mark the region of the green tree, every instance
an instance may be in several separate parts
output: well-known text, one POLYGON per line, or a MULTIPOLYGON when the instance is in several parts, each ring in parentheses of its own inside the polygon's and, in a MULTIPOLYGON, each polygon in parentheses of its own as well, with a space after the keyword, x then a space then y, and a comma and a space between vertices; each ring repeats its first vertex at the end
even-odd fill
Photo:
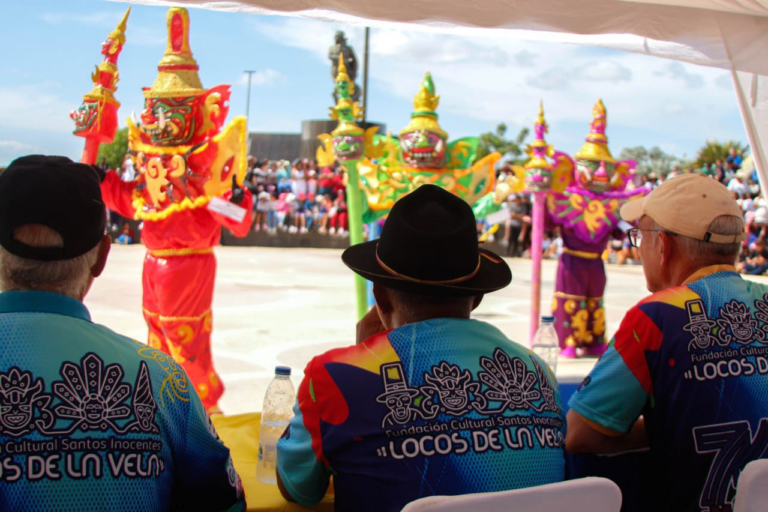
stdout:
POLYGON ((101 144, 98 151, 97 162, 99 164, 105 159, 107 168, 112 169, 120 169, 125 158, 128 148, 128 127, 117 130, 113 143, 107 144, 101 144))
POLYGON ((658 175, 665 175, 669 173, 674 165, 678 165, 681 169, 688 165, 688 162, 675 156, 666 153, 658 147, 654 147, 649 149, 642 146, 635 146, 637 147, 624 148, 619 156, 619 160, 635 160, 637 163, 637 169, 638 173, 643 174, 655 173, 658 175))
POLYGON ((717 159, 725 160, 729 154, 731 148, 735 148, 738 154, 744 155, 745 149, 740 142, 732 141, 721 142, 714 140, 708 140, 704 146, 700 149, 694 162, 694 169, 700 169, 705 163, 710 164, 715 163, 717 159))
POLYGON ((515 139, 510 140, 505 137, 508 128, 505 123, 500 123, 494 132, 488 132, 480 135, 480 142, 478 147, 477 158, 478 160, 493 152, 498 152, 503 155, 510 154, 514 156, 516 160, 523 154, 523 150, 522 146, 529 133, 529 129, 524 127, 520 131, 515 139))

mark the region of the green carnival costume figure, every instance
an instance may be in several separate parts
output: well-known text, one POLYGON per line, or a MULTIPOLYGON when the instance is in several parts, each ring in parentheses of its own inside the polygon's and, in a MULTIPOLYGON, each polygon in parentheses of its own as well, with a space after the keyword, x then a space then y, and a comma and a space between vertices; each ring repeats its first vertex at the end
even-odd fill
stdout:
MULTIPOLYGON (((363 242, 362 215, 362 195, 360 191, 360 179, 357 165, 364 156, 366 133, 356 124, 356 120, 363 114, 358 102, 351 100, 356 88, 347 73, 343 55, 340 55, 336 85, 338 98, 337 105, 331 108, 330 118, 338 121, 338 126, 330 135, 324 134, 319 136, 324 146, 317 149, 317 161, 322 165, 331 165, 335 159, 344 165, 347 173, 346 192, 349 221, 350 243, 355 245, 363 242)), ((357 312, 359 319, 367 313, 366 286, 365 280, 361 276, 355 275, 357 312)), ((376 127, 369 132, 375 133, 376 127)))
MULTIPOLYGON (((399 138, 376 134, 377 128, 370 128, 363 133, 360 129, 356 139, 349 138, 345 143, 365 146, 356 149, 364 154, 358 165, 360 184, 366 198, 362 206, 363 222, 370 223, 386 215, 397 200, 424 184, 436 184, 460 197, 471 205, 494 188, 495 180, 494 164, 500 159, 499 153, 493 153, 476 162, 479 137, 467 137, 448 143, 448 135, 439 125, 436 111, 440 97, 435 92, 435 87, 430 73, 426 73, 419 90, 414 99, 414 107, 409 124, 399 132, 399 138)), ((326 141, 326 152, 330 149, 326 141)))

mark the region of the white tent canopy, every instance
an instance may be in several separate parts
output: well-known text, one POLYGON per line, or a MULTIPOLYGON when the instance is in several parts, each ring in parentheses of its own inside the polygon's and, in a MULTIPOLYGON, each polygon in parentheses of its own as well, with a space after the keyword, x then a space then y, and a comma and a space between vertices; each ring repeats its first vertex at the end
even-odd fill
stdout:
POLYGON ((289 15, 342 23, 381 26, 415 24, 443 31, 475 32, 479 30, 497 30, 502 35, 524 39, 556 41, 605 47, 726 69, 731 72, 762 190, 768 190, 768 162, 761 142, 768 139, 768 0, 463 0, 254 0, 220 1, 186 0, 170 2, 163 0, 130 0, 136 3, 159 5, 178 5, 236 12, 289 15))

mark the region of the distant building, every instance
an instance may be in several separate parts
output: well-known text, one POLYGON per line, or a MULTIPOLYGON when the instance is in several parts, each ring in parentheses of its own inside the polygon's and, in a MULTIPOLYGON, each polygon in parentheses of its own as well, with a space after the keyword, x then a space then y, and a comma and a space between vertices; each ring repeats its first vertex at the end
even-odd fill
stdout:
POLYGON ((266 158, 270 160, 282 160, 280 159, 292 160, 300 156, 301 146, 301 133, 258 133, 250 132, 249 137, 248 154, 261 159, 266 158))

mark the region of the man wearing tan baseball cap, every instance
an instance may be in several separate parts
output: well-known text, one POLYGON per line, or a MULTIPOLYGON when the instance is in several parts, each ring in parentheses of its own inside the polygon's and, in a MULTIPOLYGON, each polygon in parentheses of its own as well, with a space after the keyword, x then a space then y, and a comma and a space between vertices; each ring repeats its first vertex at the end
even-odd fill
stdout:
POLYGON ((766 445, 748 447, 762 418, 768 418, 768 401, 763 400, 768 357, 768 286, 743 280, 733 265, 746 236, 741 211, 729 191, 715 180, 695 173, 671 178, 645 197, 622 206, 621 218, 638 226, 627 231, 632 245, 638 247, 650 295, 628 311, 605 353, 569 402, 566 449, 573 453, 609 453, 649 445, 653 467, 643 510, 673 511, 732 510, 737 479, 744 465, 766 452, 766 445), (749 438, 746 450, 738 449, 736 443, 749 438))

